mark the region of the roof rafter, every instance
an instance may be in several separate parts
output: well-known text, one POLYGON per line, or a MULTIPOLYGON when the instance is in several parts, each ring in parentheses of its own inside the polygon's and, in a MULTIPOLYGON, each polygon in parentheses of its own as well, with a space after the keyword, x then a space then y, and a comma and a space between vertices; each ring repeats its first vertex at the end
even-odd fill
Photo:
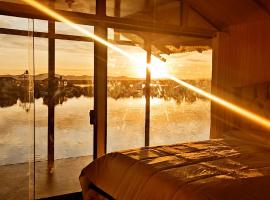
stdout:
POLYGON ((187 3, 190 8, 201 17, 208 23, 216 29, 216 30, 220 31, 222 30, 221 27, 220 27, 217 25, 210 19, 206 16, 201 13, 200 10, 199 10, 193 6, 187 1, 189 0, 182 0, 182 2, 187 3))

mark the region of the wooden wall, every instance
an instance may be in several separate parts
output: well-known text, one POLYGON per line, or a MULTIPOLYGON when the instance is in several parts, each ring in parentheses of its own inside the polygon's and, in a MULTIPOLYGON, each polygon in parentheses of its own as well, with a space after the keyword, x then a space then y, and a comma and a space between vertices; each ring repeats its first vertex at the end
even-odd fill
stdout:
MULTIPOLYGON (((231 93, 233 92, 233 88, 237 86, 242 86, 270 80, 270 22, 269 18, 265 18, 265 19, 242 24, 235 25, 228 28, 227 32, 217 33, 217 34, 213 41, 213 65, 212 88, 213 93, 224 98, 231 99, 231 93)), ((212 103, 211 137, 215 138, 219 137, 221 132, 230 128, 230 123, 233 123, 234 116, 230 114, 227 110, 220 107, 212 103)))

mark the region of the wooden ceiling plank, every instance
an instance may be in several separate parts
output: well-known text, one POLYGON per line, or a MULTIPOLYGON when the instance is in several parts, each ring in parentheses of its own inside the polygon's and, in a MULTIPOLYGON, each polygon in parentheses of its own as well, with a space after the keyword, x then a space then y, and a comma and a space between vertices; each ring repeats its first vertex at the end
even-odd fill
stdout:
POLYGON ((222 31, 222 28, 220 27, 208 17, 204 15, 200 12, 201 11, 195 8, 191 5, 189 3, 190 8, 195 12, 203 19, 212 26, 218 31, 222 31))

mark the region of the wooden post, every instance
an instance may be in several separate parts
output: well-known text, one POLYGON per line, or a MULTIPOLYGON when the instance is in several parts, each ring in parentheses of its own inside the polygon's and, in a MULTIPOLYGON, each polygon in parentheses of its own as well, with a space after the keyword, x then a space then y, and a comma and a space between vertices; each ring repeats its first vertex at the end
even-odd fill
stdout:
MULTIPOLYGON (((98 158, 106 153, 107 133, 107 46, 95 41, 94 44, 94 110, 95 114, 94 135, 94 159, 98 158)), ((102 22, 95 25, 95 35, 107 40, 107 28, 102 22)), ((106 12, 106 0, 96 0, 96 14, 100 16, 105 16, 106 12)))
POLYGON ((54 166, 54 128, 55 108, 54 96, 55 90, 55 40, 53 36, 55 33, 55 22, 50 20, 48 22, 48 32, 49 36, 48 41, 48 168, 50 172, 51 172, 54 166))
MULTIPOLYGON (((114 17, 119 17, 117 18, 121 17, 121 0, 115 0, 114 5, 114 17)), ((120 35, 119 30, 117 33, 114 28, 114 41, 120 41, 120 35)))
MULTIPOLYGON (((149 68, 147 66, 146 71, 146 75, 145 92, 146 105, 145 114, 145 146, 149 146, 150 142, 150 95, 151 91, 150 88, 151 76, 151 72, 149 68)), ((148 43, 145 48, 147 52, 147 64, 150 64, 151 62, 151 45, 148 43)))

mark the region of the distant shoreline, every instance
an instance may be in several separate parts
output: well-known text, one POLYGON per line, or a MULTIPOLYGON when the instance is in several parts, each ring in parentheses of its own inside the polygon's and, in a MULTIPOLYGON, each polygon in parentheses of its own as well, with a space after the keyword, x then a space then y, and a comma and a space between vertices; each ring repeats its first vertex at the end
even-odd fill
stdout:
MULTIPOLYGON (((56 74, 55 77, 58 78, 62 77, 62 79, 67 80, 85 80, 92 81, 94 78, 94 76, 86 75, 64 75, 56 74)), ((108 76, 108 80, 145 80, 145 78, 136 77, 122 76, 108 76)), ((16 79, 22 79, 20 78, 27 76, 23 74, 19 75, 15 75, 3 74, 5 75, 0 75, 0 78, 5 78, 10 77, 16 79)), ((35 80, 44 80, 48 78, 48 74, 46 73, 41 73, 43 74, 39 74, 35 75, 35 80)), ((198 80, 211 80, 211 78, 200 78, 192 79, 188 78, 190 79, 182 79, 187 81, 198 80)), ((152 78, 152 80, 170 80, 167 78, 152 78)))

